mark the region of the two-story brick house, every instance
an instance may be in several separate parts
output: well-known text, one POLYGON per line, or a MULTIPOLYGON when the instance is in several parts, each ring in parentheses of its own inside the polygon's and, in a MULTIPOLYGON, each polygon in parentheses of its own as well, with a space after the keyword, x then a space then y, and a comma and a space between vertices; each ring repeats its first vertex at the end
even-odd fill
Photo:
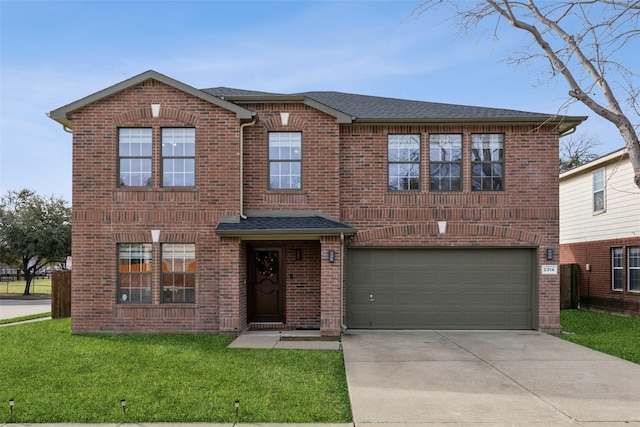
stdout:
POLYGON ((330 92, 280 94, 220 88, 199 90, 151 70, 51 112, 49 116, 73 133, 73 220, 72 327, 74 333, 118 332, 238 333, 252 326, 318 329, 325 335, 338 335, 343 328, 448 329, 557 329, 559 325, 559 277, 555 274, 541 274, 542 265, 558 264, 558 139, 586 118, 443 104, 330 92))

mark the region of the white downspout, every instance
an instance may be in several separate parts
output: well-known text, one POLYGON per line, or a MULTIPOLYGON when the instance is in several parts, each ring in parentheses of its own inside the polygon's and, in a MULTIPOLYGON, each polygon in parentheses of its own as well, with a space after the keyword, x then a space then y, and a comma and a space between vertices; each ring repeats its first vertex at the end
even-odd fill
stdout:
POLYGON ((244 123, 240 125, 240 132, 239 139, 240 137, 239 146, 239 186, 239 217, 242 219, 247 219, 243 212, 243 149, 244 131, 244 127, 251 126, 255 125, 256 120, 255 118, 250 122, 244 123))

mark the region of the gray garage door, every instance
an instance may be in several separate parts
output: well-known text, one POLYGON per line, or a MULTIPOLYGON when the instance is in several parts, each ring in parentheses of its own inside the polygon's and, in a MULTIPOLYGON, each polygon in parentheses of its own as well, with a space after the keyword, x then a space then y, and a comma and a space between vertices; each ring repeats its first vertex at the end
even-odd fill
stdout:
POLYGON ((535 329, 537 320, 535 276, 536 268, 535 249, 350 249, 347 254, 347 326, 351 328, 380 329, 535 329))

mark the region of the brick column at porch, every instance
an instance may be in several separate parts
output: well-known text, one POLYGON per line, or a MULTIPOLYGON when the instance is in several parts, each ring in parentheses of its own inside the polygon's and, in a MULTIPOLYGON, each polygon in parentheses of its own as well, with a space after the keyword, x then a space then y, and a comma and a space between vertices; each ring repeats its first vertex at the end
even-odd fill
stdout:
POLYGON ((341 263, 340 254, 340 238, 337 236, 326 236, 321 238, 321 324, 320 328, 322 336, 339 336, 341 332, 340 305, 341 301, 340 292, 340 267, 341 263), (330 261, 330 252, 333 251, 333 262, 330 261))
POLYGON ((242 282, 243 275, 240 268, 245 264, 241 262, 241 241, 237 238, 230 238, 222 237, 219 249, 219 272, 218 276, 219 280, 219 333, 224 334, 238 335, 246 326, 246 316, 240 316, 246 311, 242 309, 246 302, 245 292, 243 292, 244 286, 242 282))

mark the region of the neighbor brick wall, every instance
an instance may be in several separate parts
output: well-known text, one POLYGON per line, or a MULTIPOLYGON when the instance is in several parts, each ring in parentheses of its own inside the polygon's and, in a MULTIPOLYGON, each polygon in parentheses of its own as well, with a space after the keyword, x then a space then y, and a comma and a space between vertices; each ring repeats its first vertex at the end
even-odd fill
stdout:
POLYGON ((580 307, 614 313, 620 313, 640 317, 640 292, 629 292, 627 286, 627 248, 631 246, 640 246, 640 237, 627 238, 565 244, 560 245, 560 259, 562 264, 579 264, 579 291, 580 307), (615 247, 623 248, 623 282, 625 288, 621 291, 612 289, 611 250, 615 247), (591 264, 591 271, 586 271, 586 264, 591 264))

